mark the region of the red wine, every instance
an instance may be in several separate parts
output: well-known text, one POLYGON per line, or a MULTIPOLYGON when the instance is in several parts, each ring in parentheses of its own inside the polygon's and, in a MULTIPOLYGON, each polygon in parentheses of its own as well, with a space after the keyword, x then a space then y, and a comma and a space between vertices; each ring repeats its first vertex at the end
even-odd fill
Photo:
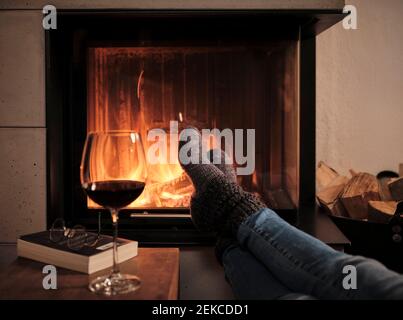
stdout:
POLYGON ((105 181, 89 183, 84 189, 86 192, 89 198, 99 205, 106 208, 122 208, 128 205, 138 198, 143 191, 146 183, 136 181, 122 180, 116 180, 114 181, 105 181))

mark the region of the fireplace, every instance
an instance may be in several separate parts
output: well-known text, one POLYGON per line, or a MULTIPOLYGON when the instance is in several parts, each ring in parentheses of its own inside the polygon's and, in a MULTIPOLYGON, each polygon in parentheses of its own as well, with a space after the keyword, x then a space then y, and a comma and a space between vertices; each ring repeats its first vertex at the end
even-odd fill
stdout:
MULTIPOLYGON (((339 10, 312 11, 266 11, 262 10, 234 11, 65 11, 59 13, 57 30, 48 31, 46 36, 47 66, 46 86, 48 139, 47 144, 48 168, 48 226, 57 217, 64 217, 69 224, 82 224, 89 228, 95 227, 99 211, 107 231, 110 216, 84 196, 79 179, 79 163, 86 134, 91 131, 114 130, 136 130, 141 135, 147 152, 150 145, 146 138, 150 131, 159 128, 171 133, 173 121, 183 127, 190 125, 208 129, 255 129, 254 167, 253 174, 238 176, 238 181, 246 190, 257 193, 267 204, 285 218, 295 224, 315 219, 315 35, 341 19, 343 15, 339 10)), ((197 243, 212 241, 212 235, 196 231, 191 223, 188 206, 193 187, 178 163, 164 164, 149 164, 147 185, 143 195, 121 212, 121 234, 149 243, 197 243)), ((222 141, 212 138, 212 146, 222 141)), ((236 163, 240 168, 244 163, 236 163)))

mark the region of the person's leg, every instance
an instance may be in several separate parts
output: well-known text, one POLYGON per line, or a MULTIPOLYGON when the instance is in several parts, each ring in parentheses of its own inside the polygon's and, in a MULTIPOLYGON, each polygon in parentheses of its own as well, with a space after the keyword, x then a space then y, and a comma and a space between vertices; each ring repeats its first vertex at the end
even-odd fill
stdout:
POLYGON ((226 278, 232 288, 234 294, 237 299, 265 299, 269 300, 280 299, 294 300, 309 299, 314 299, 305 295, 294 293, 284 285, 261 263, 249 252, 243 249, 235 243, 230 244, 221 256, 226 278))
MULTIPOLYGON (((188 163, 179 151, 179 161, 195 187, 190 206, 193 223, 200 230, 216 232, 219 238, 233 234, 237 237, 241 245, 252 253, 281 282, 293 291, 315 296, 317 298, 333 299, 356 298, 376 298, 380 299, 397 298, 403 298, 403 277, 387 269, 376 261, 360 257, 353 257, 336 251, 314 238, 291 226, 270 210, 266 206, 257 195, 247 192, 240 187, 232 176, 232 166, 225 163, 223 165, 188 163), (344 267, 350 265, 356 267, 357 275, 357 290, 344 290, 343 285, 343 279, 348 275, 343 273, 344 267)), ((180 149, 189 143, 193 147, 188 150, 195 150, 198 157, 202 156, 201 139, 199 131, 193 128, 181 133, 180 149)), ((225 154, 220 153, 220 158, 225 159, 225 154)))
POLYGON ((269 209, 263 209, 250 216, 240 225, 237 235, 239 243, 250 252, 270 270, 275 277, 293 291, 307 294, 322 299, 403 299, 403 276, 389 270, 381 264, 373 260, 357 256, 351 256, 334 250, 329 246, 292 226, 279 217, 276 213, 269 209), (347 265, 356 267, 357 289, 347 290, 343 287, 343 279, 348 275, 342 271, 347 265))

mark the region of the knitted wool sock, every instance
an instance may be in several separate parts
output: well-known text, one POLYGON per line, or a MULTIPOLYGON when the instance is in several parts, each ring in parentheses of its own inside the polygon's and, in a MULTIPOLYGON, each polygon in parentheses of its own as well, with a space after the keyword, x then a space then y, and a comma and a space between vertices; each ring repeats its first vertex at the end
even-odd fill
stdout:
POLYGON ((231 164, 229 156, 222 150, 218 149, 212 149, 207 152, 207 157, 213 165, 217 167, 227 177, 229 181, 236 183, 237 182, 237 178, 236 173, 232 164, 231 164))
POLYGON ((201 136, 198 130, 194 128, 189 128, 181 132, 181 140, 184 138, 183 133, 188 137, 188 141, 180 141, 179 148, 179 162, 192 181, 195 188, 195 192, 192 196, 190 207, 193 222, 199 230, 216 232, 220 234, 225 233, 236 233, 239 226, 248 216, 256 212, 260 209, 266 207, 255 195, 244 191, 238 184, 229 178, 217 167, 210 163, 204 164, 186 163, 181 156, 181 150, 184 145, 193 146, 192 151, 196 153, 195 158, 201 160, 201 136))
MULTIPOLYGON (((212 149, 207 153, 207 157, 210 161, 213 164, 226 176, 228 180, 232 182, 237 183, 237 178, 236 173, 233 166, 230 162, 229 156, 222 150, 218 149, 212 149)), ((237 246, 238 244, 236 240, 233 236, 230 230, 224 230, 218 235, 215 247, 215 254, 216 258, 221 265, 223 265, 223 260, 222 262, 223 255, 230 246, 237 246)))

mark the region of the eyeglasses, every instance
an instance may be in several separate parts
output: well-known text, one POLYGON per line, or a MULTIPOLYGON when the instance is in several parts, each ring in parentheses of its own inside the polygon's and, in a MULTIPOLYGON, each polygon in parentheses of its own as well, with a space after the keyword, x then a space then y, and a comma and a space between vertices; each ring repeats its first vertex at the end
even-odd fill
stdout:
POLYGON ((98 229, 97 233, 88 232, 85 227, 81 225, 77 225, 72 228, 66 228, 65 221, 61 218, 56 219, 52 225, 49 231, 49 240, 60 245, 67 245, 68 248, 75 251, 78 251, 84 247, 93 247, 98 243, 101 238, 101 215, 99 212, 98 219, 98 229))

